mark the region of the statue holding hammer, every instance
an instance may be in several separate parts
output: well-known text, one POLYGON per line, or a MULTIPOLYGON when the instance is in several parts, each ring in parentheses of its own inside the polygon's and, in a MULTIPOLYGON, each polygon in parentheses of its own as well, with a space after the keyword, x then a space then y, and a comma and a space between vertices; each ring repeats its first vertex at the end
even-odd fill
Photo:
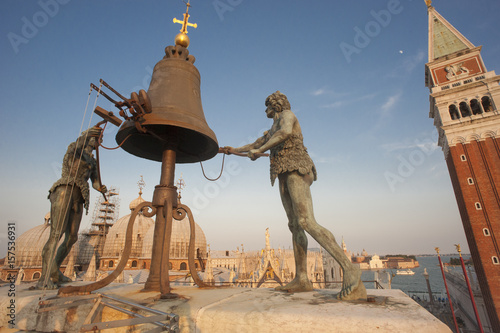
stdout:
POLYGON ((99 143, 102 128, 93 127, 81 134, 77 140, 69 145, 63 161, 61 178, 55 182, 49 191, 49 197, 51 204, 51 217, 50 234, 42 252, 42 273, 37 285, 37 289, 56 289, 61 282, 68 282, 72 281, 62 274, 59 269, 63 261, 69 253, 73 244, 77 241, 79 228, 84 208, 88 212, 90 194, 88 180, 91 179, 93 188, 100 192, 104 193, 108 190, 101 183, 99 177, 97 163, 92 153, 99 143), (63 236, 63 242, 57 246, 63 236))

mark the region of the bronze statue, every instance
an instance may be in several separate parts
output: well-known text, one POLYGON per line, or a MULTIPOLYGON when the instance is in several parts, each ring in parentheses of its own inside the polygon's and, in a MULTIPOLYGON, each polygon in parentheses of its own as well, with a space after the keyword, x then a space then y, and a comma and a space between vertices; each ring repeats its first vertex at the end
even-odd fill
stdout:
POLYGON ((65 258, 69 253, 73 244, 77 241, 79 228, 84 208, 88 214, 89 200, 89 189, 88 180, 91 179, 93 188, 103 193, 107 191, 106 187, 101 185, 98 175, 97 163, 93 156, 92 152, 96 147, 102 129, 98 127, 93 127, 81 134, 79 138, 68 146, 63 162, 61 178, 55 182, 49 191, 49 197, 51 204, 51 220, 50 235, 42 251, 42 273, 37 285, 37 289, 56 289, 61 282, 70 282, 71 280, 63 275, 59 268, 65 258), (64 234, 64 240, 58 248, 57 245, 64 234))
POLYGON ((332 233, 317 223, 314 217, 310 186, 317 178, 316 169, 303 143, 303 137, 299 123, 291 108, 287 97, 278 91, 266 98, 266 116, 274 120, 271 129, 253 143, 238 148, 228 147, 223 148, 228 153, 246 153, 252 160, 256 160, 264 151, 270 150, 270 162, 271 184, 274 185, 275 179, 278 178, 280 194, 289 222, 288 226, 292 233, 296 272, 295 278, 287 285, 278 287, 275 289, 293 292, 310 291, 314 288, 307 276, 307 248, 308 242, 305 232, 309 233, 341 266, 344 272, 342 289, 337 297, 345 300, 366 299, 366 291, 361 279, 360 269, 353 265, 336 242, 332 233))

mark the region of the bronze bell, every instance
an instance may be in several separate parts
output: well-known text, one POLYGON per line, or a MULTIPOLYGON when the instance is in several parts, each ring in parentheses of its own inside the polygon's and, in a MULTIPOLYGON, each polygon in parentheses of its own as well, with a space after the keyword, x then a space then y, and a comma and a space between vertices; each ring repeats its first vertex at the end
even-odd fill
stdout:
MULTIPOLYGON (((162 161, 162 154, 165 149, 171 149, 176 151, 176 163, 191 163, 207 160, 215 156, 218 152, 218 144, 215 134, 209 127, 206 121, 202 107, 200 89, 200 73, 193 64, 195 59, 185 47, 177 46, 168 46, 165 50, 166 56, 154 66, 151 82, 146 97, 149 97, 150 106, 144 108, 146 112, 141 115, 137 119, 138 124, 132 119, 125 121, 116 135, 116 140, 119 145, 125 140, 122 146, 124 150, 136 156, 157 161, 162 161)), ((131 99, 137 99, 137 94, 133 93, 131 99)))

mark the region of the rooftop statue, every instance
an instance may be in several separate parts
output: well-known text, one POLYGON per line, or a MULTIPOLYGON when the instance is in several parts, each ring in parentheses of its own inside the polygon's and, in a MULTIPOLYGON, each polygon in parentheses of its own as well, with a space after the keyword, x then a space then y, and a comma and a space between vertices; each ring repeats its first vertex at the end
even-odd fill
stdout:
POLYGON ((246 153, 253 161, 270 149, 270 169, 272 186, 278 177, 281 199, 289 221, 288 225, 292 235, 296 271, 295 278, 287 285, 278 287, 275 289, 291 292, 310 291, 314 288, 307 276, 307 248, 308 242, 305 232, 310 234, 340 265, 344 272, 342 288, 336 298, 345 300, 366 299, 366 291, 361 279, 361 271, 351 263, 338 244, 331 232, 317 223, 314 216, 310 187, 317 178, 316 168, 303 143, 303 138, 299 122, 291 109, 289 101, 285 95, 278 91, 267 97, 265 104, 267 117, 274 120, 271 129, 253 143, 238 148, 224 147, 226 153, 246 153))
POLYGON ((51 204, 51 222, 49 238, 42 251, 42 273, 37 285, 37 289, 56 289, 61 282, 70 282, 71 280, 63 275, 60 269, 61 264, 70 251, 73 244, 77 241, 79 228, 84 208, 88 214, 89 200, 89 187, 88 180, 91 179, 93 188, 103 193, 107 191, 106 187, 101 185, 98 175, 97 163, 92 153, 95 148, 102 129, 98 127, 93 127, 81 134, 77 140, 69 145, 63 160, 61 178, 55 182, 49 191, 49 197, 51 204), (58 248, 57 245, 64 234, 64 239, 58 248))

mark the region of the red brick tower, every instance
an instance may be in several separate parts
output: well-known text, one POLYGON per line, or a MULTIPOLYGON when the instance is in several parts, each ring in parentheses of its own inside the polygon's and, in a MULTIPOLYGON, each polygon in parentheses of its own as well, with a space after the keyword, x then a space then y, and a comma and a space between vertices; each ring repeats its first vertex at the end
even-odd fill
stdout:
POLYGON ((443 149, 455 194, 463 225, 487 311, 494 332, 500 332, 500 252, 498 243, 500 235, 500 114, 498 109, 500 105, 500 77, 493 71, 487 71, 481 56, 481 46, 476 47, 470 42, 436 11, 427 0, 429 25, 429 46, 425 77, 426 85, 430 90, 430 117, 434 119, 439 135, 438 143, 443 149))

